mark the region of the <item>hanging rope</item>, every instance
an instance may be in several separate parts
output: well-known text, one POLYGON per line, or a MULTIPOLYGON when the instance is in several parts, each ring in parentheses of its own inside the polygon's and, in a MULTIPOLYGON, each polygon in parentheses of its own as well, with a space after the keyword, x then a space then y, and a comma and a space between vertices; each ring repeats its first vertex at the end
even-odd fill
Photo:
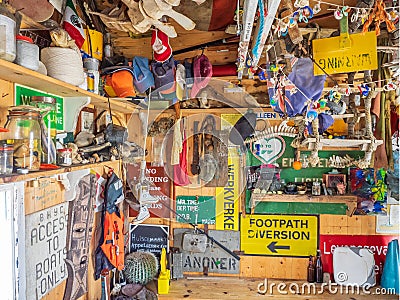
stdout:
POLYGON ((264 33, 265 14, 264 1, 262 0, 258 0, 259 12, 260 12, 259 21, 260 19, 259 29, 260 27, 256 40, 256 42, 252 50, 252 54, 253 56, 257 56, 257 50, 260 46, 261 40, 264 33))

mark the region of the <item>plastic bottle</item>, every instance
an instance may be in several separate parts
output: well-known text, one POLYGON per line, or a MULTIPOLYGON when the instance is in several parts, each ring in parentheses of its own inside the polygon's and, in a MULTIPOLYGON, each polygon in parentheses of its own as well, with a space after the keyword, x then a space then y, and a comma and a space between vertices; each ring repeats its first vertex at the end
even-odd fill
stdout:
POLYGON ((315 282, 315 269, 314 264, 313 257, 311 254, 309 257, 309 263, 307 269, 307 281, 311 283, 314 282, 315 282))
POLYGON ((323 281, 323 269, 321 257, 320 250, 317 250, 317 254, 315 262, 315 282, 320 283, 324 282, 323 281))

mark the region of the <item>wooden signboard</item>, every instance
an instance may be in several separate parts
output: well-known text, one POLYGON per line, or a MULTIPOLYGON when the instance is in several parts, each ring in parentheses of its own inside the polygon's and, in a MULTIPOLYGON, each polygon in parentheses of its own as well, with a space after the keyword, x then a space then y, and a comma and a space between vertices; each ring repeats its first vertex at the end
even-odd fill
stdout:
MULTIPOLYGON (((206 270, 208 273, 231 274, 239 274, 240 270, 240 262, 224 250, 214 243, 210 243, 206 248, 206 252, 202 253, 185 251, 182 246, 183 242, 183 235, 186 233, 192 233, 193 231, 189 229, 176 228, 174 231, 174 246, 181 249, 183 257, 183 272, 202 272, 206 270)), ((224 230, 209 230, 208 234, 213 238, 232 251, 237 251, 240 247, 240 235, 238 231, 224 230)))
POLYGON ((63 98, 49 94, 19 85, 16 85, 15 92, 15 99, 16 105, 27 105, 26 100, 30 101, 30 97, 35 96, 48 96, 52 97, 56 99, 56 110, 47 114, 44 118, 45 124, 50 120, 52 127, 58 130, 64 130, 64 105, 63 98))
MULTIPOLYGON (((151 182, 155 185, 150 186, 150 194, 160 200, 157 203, 147 204, 151 217, 168 218, 170 217, 170 210, 167 208, 170 207, 170 192, 171 182, 169 177, 164 167, 154 167, 149 163, 147 163, 146 170, 146 176, 150 182, 151 182)), ((134 177, 139 178, 139 165, 128 164, 128 176, 131 181, 134 177)), ((138 215, 131 207, 128 215, 132 217, 138 215)))
POLYGON ((142 224, 136 225, 130 224, 130 235, 129 252, 143 251, 147 251, 152 253, 159 258, 161 257, 161 252, 162 248, 166 248, 167 252, 169 251, 169 226, 162 225, 158 225, 142 224))
POLYGON ((240 162, 238 154, 235 148, 229 147, 228 166, 227 170, 228 180, 225 186, 216 188, 216 229, 221 230, 239 230, 239 200, 240 196, 239 177, 240 162))
MULTIPOLYGON (((377 53, 377 40, 375 31, 370 32, 354 34, 349 35, 350 47, 341 47, 340 44, 343 39, 341 36, 321 39, 316 39, 312 41, 313 45, 313 58, 326 73, 331 74, 343 73, 367 70, 375 70, 378 68, 377 53)), ((314 65, 314 75, 324 75, 324 73, 318 66, 314 65)))
POLYGON ((242 216, 241 221, 241 250, 246 254, 281 256, 306 257, 310 255, 315 255, 318 244, 318 216, 306 215, 247 215, 246 217, 242 216))
POLYGON ((64 202, 64 188, 61 182, 58 181, 54 178, 40 178, 33 181, 27 182, 25 191, 26 195, 25 208, 25 213, 29 214, 49 207, 64 202))
POLYGON ((176 196, 176 210, 177 214, 176 218, 178 222, 184 223, 201 224, 215 224, 216 204, 215 197, 211 196, 176 196))
POLYGON ((66 279, 68 274, 65 263, 66 253, 67 220, 68 210, 68 203, 63 203, 26 216, 25 222, 25 230, 26 234, 25 239, 26 251, 26 291, 29 299, 40 299, 66 279))

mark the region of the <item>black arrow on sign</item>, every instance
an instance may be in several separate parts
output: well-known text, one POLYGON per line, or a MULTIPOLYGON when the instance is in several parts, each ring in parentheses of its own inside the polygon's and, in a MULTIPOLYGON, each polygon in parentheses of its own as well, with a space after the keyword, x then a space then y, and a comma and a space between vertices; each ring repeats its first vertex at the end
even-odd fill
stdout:
POLYGON ((271 252, 276 253, 278 252, 276 250, 282 249, 283 250, 290 250, 290 246, 276 246, 277 242, 271 242, 267 247, 271 252))

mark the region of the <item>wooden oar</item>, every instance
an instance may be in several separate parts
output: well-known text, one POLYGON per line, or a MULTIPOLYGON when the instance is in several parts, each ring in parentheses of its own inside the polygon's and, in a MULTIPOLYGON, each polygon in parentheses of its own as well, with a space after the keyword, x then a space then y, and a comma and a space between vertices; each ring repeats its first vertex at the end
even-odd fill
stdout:
POLYGON ((255 37, 253 41, 252 58, 252 67, 255 71, 258 67, 258 63, 262 53, 264 46, 269 34, 273 22, 281 0, 269 1, 263 0, 259 0, 260 17, 258 19, 255 37), (262 10, 261 5, 266 13, 266 17, 264 14, 261 10, 262 10), (268 9, 266 9, 267 2, 269 2, 268 9))
POLYGON ((253 26, 256 12, 258 4, 258 0, 245 0, 244 6, 243 25, 243 29, 240 36, 240 41, 238 51, 239 66, 238 67, 238 79, 242 79, 243 71, 245 67, 245 63, 247 58, 247 54, 253 26))

